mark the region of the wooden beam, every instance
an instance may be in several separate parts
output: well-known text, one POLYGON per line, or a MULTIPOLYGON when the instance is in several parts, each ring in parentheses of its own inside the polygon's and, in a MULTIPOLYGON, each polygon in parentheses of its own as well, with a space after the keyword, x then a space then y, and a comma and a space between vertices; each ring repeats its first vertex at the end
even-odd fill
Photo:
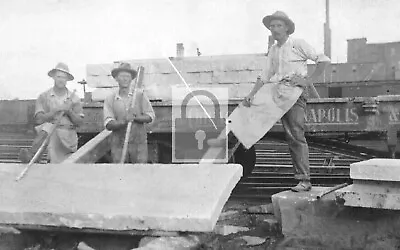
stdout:
POLYGON ((109 140, 110 136, 111 138, 112 131, 105 129, 81 147, 74 153, 65 160, 64 159, 63 163, 94 163, 106 154, 111 148, 109 140))

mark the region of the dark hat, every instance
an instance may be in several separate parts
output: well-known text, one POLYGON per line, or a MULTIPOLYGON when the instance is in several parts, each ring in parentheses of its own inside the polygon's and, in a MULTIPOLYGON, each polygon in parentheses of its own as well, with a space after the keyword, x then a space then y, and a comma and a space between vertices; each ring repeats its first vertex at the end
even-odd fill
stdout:
POLYGON ((122 72, 127 72, 131 74, 133 80, 137 75, 137 71, 131 68, 131 65, 128 63, 124 63, 123 61, 118 67, 118 68, 113 69, 111 72, 112 77, 115 78, 117 77, 118 73, 124 71, 122 72))
POLYGON ((54 67, 56 68, 54 68, 48 72, 48 75, 51 77, 53 77, 55 72, 58 71, 60 71, 66 73, 68 76, 68 81, 72 81, 74 79, 73 75, 69 72, 69 68, 68 67, 65 63, 60 62, 54 67))
POLYGON ((295 28, 295 24, 294 23, 284 12, 280 11, 276 11, 274 14, 270 15, 264 17, 262 22, 266 27, 266 28, 270 29, 270 24, 272 20, 280 20, 284 21, 289 28, 288 33, 289 35, 293 33, 294 33, 295 28))

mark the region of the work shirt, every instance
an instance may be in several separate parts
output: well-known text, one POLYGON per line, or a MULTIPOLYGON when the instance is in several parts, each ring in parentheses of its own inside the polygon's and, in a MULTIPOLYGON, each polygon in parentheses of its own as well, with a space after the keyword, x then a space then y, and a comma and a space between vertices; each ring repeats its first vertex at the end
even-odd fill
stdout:
MULTIPOLYGON (((142 89, 136 92, 135 103, 130 110, 129 103, 129 96, 125 97, 121 97, 119 94, 119 90, 116 90, 105 99, 104 104, 103 112, 104 120, 104 126, 106 126, 110 121, 115 120, 117 121, 126 120, 127 118, 128 111, 133 112, 139 115, 146 114, 150 116, 153 122, 155 118, 155 113, 151 104, 148 98, 142 89)), ((147 133, 146 129, 145 124, 141 124, 133 122, 132 124, 132 128, 130 137, 130 141, 134 141, 136 143, 147 143, 147 133)), ((120 137, 125 138, 126 129, 120 129, 122 130, 112 132, 114 135, 120 137)), ((120 142, 116 144, 123 143, 123 140, 117 140, 120 142)))
MULTIPOLYGON (((82 104, 79 97, 75 94, 68 90, 66 94, 62 96, 55 95, 53 88, 52 88, 39 95, 38 99, 36 100, 35 111, 34 117, 40 112, 47 113, 61 106, 69 99, 72 103, 72 107, 73 111, 79 115, 79 116, 84 117, 82 104)), ((72 122, 68 117, 69 116, 64 115, 60 120, 60 126, 68 127, 72 127, 74 126, 72 122)))
POLYGON ((323 62, 328 62, 331 60, 323 54, 317 54, 313 47, 312 47, 302 39, 297 39, 289 37, 286 42, 279 47, 277 43, 271 46, 267 56, 266 66, 260 77, 264 81, 278 82, 285 78, 290 78, 296 75, 307 77, 307 60, 311 60, 316 63, 323 62))
MULTIPOLYGON (((58 126, 50 138, 48 149, 51 164, 52 163, 59 163, 63 161, 71 154, 77 150, 78 142, 78 137, 75 129, 76 127, 67 115, 61 116, 61 118, 58 126)), ((35 110, 35 117, 39 112, 47 113, 56 109, 63 105, 66 101, 71 101, 72 105, 72 110, 77 114, 83 118, 84 117, 82 104, 79 97, 68 90, 66 94, 62 96, 59 96, 54 93, 53 88, 41 93, 36 101, 35 110)), ((35 128, 38 132, 42 130, 50 134, 53 122, 46 122, 40 125, 35 128)))

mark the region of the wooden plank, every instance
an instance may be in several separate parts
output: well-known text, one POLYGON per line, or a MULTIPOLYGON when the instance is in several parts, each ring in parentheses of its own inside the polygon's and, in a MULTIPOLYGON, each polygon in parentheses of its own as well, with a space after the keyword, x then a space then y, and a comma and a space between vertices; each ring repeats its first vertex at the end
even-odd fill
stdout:
POLYGON ((241 165, 235 164, 81 164, 36 164, 28 177, 18 182, 13 181, 23 168, 24 164, 0 164, 0 224, 49 226, 73 228, 123 231, 130 230, 184 231, 203 232, 209 232, 213 230, 224 205, 242 175, 241 165))
POLYGON ((73 163, 94 163, 102 157, 111 149, 110 142, 112 131, 111 131, 105 129, 97 135, 81 147, 74 153, 62 162, 68 164, 73 163))

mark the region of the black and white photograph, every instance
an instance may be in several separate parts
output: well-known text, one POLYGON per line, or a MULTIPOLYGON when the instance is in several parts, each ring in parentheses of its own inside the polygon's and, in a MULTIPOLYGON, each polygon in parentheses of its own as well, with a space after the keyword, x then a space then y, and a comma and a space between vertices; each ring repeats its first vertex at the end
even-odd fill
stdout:
POLYGON ((315 250, 400 250, 400 119, 400 33, 396 28, 400 18, 400 0, 29 0, 0 0, 0 250, 315 250))

